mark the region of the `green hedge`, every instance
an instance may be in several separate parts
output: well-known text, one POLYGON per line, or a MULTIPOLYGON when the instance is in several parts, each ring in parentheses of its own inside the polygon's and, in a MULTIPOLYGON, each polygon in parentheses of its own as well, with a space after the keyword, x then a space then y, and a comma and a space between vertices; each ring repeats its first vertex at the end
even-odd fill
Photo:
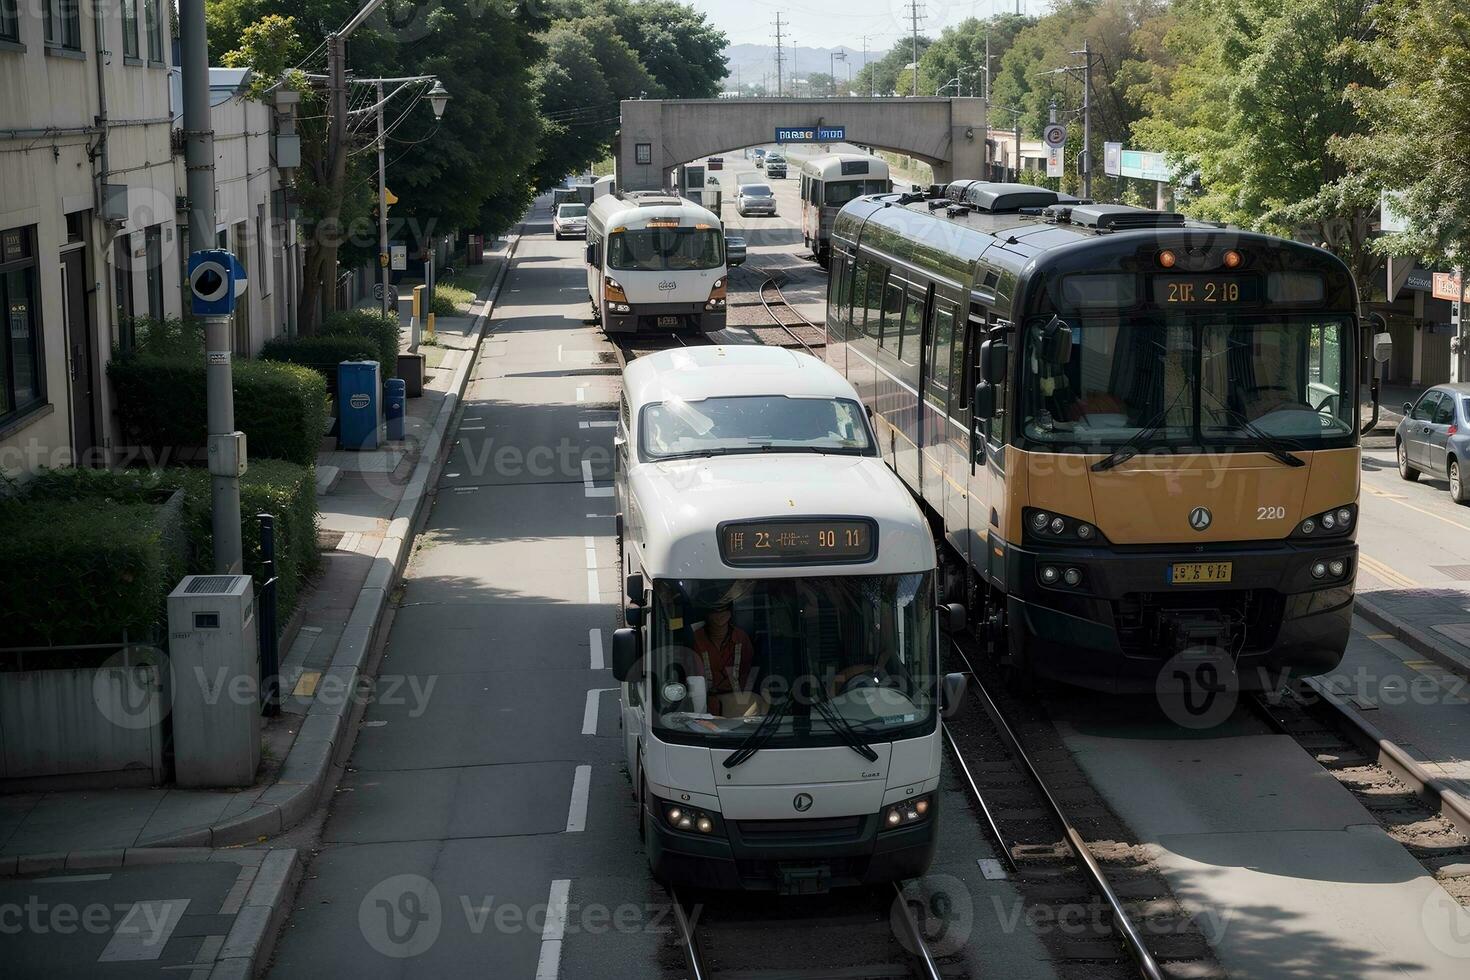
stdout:
POLYGON ((138 501, 43 499, 11 499, 0 504, 0 632, 6 646, 59 645, 148 640, 165 615, 165 597, 183 572, 166 546, 160 508, 156 504, 138 501))
MULTIPOLYGON (((163 461, 179 453, 201 459, 207 443, 206 367, 201 358, 158 355, 144 353, 114 357, 108 367, 125 436, 131 445, 150 448, 163 461)), ((235 426, 246 433, 249 459, 279 458, 307 466, 313 463, 326 427, 326 385, 321 375, 309 368, 293 364, 238 360, 233 365, 235 426)))
MULTIPOLYGON (((258 513, 272 513, 276 518, 276 546, 279 612, 282 623, 292 614, 307 579, 318 570, 321 559, 316 544, 317 507, 314 468, 278 460, 254 459, 241 481, 242 542, 245 570, 262 584, 258 513)), ((44 501, 61 501, 73 505, 139 506, 141 502, 156 499, 159 490, 184 490, 183 522, 187 545, 187 568, 167 578, 165 596, 184 572, 201 573, 213 572, 210 475, 205 469, 176 467, 157 470, 128 470, 116 471, 72 469, 42 471, 26 484, 20 506, 29 510, 44 501)))
POLYGON ((357 309, 335 312, 327 315, 318 334, 319 337, 350 337, 370 341, 377 351, 376 358, 380 364, 380 378, 384 380, 396 376, 397 358, 400 352, 400 323, 396 313, 385 316, 378 310, 357 309))
POLYGON ((265 343, 258 357, 264 361, 287 362, 307 367, 322 375, 330 392, 336 392, 338 365, 343 361, 380 360, 381 351, 371 339, 344 335, 320 335, 316 336, 289 338, 278 338, 265 343))
POLYGON ((430 306, 433 313, 437 316, 466 316, 475 301, 475 294, 473 290, 461 287, 451 281, 442 281, 435 284, 434 296, 430 306))

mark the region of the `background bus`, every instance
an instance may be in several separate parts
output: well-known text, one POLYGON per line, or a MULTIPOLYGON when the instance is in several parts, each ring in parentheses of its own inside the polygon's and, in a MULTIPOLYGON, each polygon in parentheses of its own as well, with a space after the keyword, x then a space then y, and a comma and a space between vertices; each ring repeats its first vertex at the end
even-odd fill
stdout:
POLYGON ((860 154, 834 154, 808 159, 802 162, 800 170, 801 223, 804 243, 823 266, 827 264, 830 247, 830 237, 833 221, 843 206, 861 195, 888 192, 891 188, 888 164, 879 158, 860 154))

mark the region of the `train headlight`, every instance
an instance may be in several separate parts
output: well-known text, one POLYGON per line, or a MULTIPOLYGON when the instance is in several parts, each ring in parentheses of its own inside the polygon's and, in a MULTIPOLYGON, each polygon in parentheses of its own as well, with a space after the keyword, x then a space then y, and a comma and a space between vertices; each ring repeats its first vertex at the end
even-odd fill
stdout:
POLYGON ((1059 535, 1065 532, 1066 528, 1066 523, 1064 519, 1060 517, 1055 517, 1050 521, 1049 530, 1054 534, 1059 535))
POLYGON ((1075 587, 1080 584, 1082 576, 1079 568, 1067 568, 1063 574, 1063 581, 1069 586, 1075 587))
POLYGON ((1323 578, 1327 575, 1328 569, 1326 563, 1319 561, 1313 564, 1311 568, 1311 573, 1313 577, 1319 579, 1323 578))
POLYGON ((1298 524, 1292 536, 1296 538, 1312 538, 1317 539, 1344 535, 1351 529, 1356 519, 1356 505, 1346 505, 1307 517, 1298 524))
POLYGON ((1034 544, 1090 544, 1103 540, 1103 535, 1097 526, 1089 522, 1042 509, 1023 508, 1022 525, 1028 542, 1034 544))
POLYGON ((925 796, 907 800, 888 806, 883 810, 881 818, 881 828, 887 830, 921 822, 926 819, 932 811, 932 800, 925 796))
POLYGON ((1336 578, 1340 578, 1345 574, 1346 568, 1346 562, 1341 559, 1336 559, 1329 562, 1328 568, 1331 575, 1336 578))
POLYGON ((1093 536, 1095 532, 1095 528, 1091 525, 1086 523, 1078 523, 1076 530, 1076 534, 1078 538, 1085 540, 1090 540, 1093 536))
POLYGON ((1033 511, 1029 518, 1032 529, 1038 532, 1044 531, 1050 522, 1050 516, 1046 511, 1033 511))
POLYGON ((1056 584, 1060 577, 1059 569, 1054 566, 1043 566, 1040 571, 1040 578, 1043 584, 1050 585, 1056 584))

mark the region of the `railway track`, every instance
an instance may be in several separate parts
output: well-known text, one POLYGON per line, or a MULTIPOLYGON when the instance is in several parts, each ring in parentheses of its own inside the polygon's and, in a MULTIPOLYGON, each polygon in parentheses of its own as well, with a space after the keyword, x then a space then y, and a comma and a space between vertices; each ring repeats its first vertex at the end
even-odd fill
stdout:
POLYGON ((781 289, 781 273, 762 270, 750 270, 762 278, 756 293, 766 318, 774 325, 758 323, 745 324, 746 328, 762 343, 772 346, 803 350, 821 359, 826 343, 826 331, 824 326, 808 320, 787 301, 781 289))
POLYGON ((609 336, 615 355, 620 367, 626 367, 627 363, 639 357, 681 347, 707 346, 717 343, 717 339, 705 334, 684 335, 676 333, 665 334, 639 334, 631 336, 609 336))
POLYGON ((689 904, 686 896, 671 892, 687 980, 754 980, 761 977, 788 980, 834 980, 840 978, 937 980, 958 975, 942 968, 926 942, 912 903, 899 882, 890 887, 836 892, 815 903, 808 899, 751 902, 749 898, 714 896, 699 904, 689 904))
POLYGON ((1055 926, 1037 929, 1062 977, 1205 978, 1225 976, 1201 927, 1174 898, 1146 849, 1128 844, 1125 829, 1097 795, 1034 702, 1014 703, 1005 693, 993 696, 962 646, 952 648, 970 678, 970 694, 981 709, 944 723, 943 736, 985 832, 995 844, 1005 871, 1026 904, 1029 920, 1055 926))

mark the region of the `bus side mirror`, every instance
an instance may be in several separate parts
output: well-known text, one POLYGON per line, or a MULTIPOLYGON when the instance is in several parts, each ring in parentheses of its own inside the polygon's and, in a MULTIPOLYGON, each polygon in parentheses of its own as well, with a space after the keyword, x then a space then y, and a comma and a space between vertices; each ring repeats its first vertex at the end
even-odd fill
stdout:
POLYGON ((1387 332, 1376 333, 1373 339, 1373 360, 1380 364, 1386 363, 1391 359, 1393 344, 1392 335, 1387 332))
POLYGON ((626 626, 636 629, 643 625, 643 617, 644 609, 640 606, 632 605, 624 606, 624 618, 626 626))
POLYGON ((1056 366, 1064 366, 1070 361, 1073 341, 1071 329, 1058 316, 1053 316, 1050 322, 1042 330, 1041 357, 1046 363, 1056 366))
POLYGON ((585 249, 586 264, 595 266, 598 265, 597 246, 596 242, 588 242, 585 249))
POLYGON ((636 606, 641 606, 644 602, 645 585, 642 573, 635 573, 627 576, 625 584, 625 595, 628 601, 636 606))
POLYGON ((988 340, 981 345, 980 360, 980 375, 982 380, 996 384, 1005 378, 1009 355, 1009 345, 1002 341, 988 340))
POLYGON ((966 621, 966 610, 963 604, 955 603, 948 603, 940 606, 941 618, 941 625, 945 631, 952 634, 961 632, 965 629, 966 621))
POLYGON ((635 682, 641 679, 641 671, 639 667, 639 655, 638 630, 631 628, 619 628, 612 633, 612 667, 615 678, 621 682, 635 682))
POLYGON ((941 692, 941 710, 946 718, 953 717, 959 712, 963 704, 964 696, 967 690, 967 679, 965 674, 956 672, 945 675, 942 681, 941 692))
POLYGON ((973 416, 977 419, 990 419, 995 417, 997 407, 996 388, 990 381, 982 381, 975 387, 973 406, 973 416))

